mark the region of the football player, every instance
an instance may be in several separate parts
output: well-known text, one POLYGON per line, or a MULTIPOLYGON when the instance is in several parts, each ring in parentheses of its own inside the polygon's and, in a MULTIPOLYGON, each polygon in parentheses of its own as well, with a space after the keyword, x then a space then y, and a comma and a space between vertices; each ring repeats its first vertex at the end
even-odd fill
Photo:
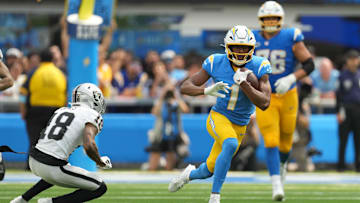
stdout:
POLYGON ((230 166, 231 161, 242 140, 245 135, 246 127, 249 122, 251 114, 255 111, 255 105, 264 110, 269 106, 271 90, 268 79, 271 69, 269 61, 267 59, 253 55, 256 41, 252 32, 245 26, 238 25, 230 29, 224 38, 225 54, 214 54, 209 56, 204 62, 201 70, 183 82, 181 86, 181 93, 192 96, 207 95, 218 97, 216 103, 212 108, 207 120, 206 125, 207 130, 214 140, 211 151, 206 161, 200 165, 197 169, 192 165, 187 166, 183 172, 178 176, 171 180, 168 188, 171 193, 177 191, 190 181, 196 179, 204 179, 210 177, 214 174, 214 178, 209 203, 220 203, 220 191, 230 166), (256 76, 259 82, 258 89, 254 88, 247 80, 247 76, 252 72, 256 76), (211 77, 215 84, 205 88, 201 86, 211 77), (240 68, 246 68, 245 71, 240 71, 240 68))
POLYGON ((258 16, 262 29, 253 31, 258 44, 255 49, 255 55, 264 57, 268 59, 272 66, 272 72, 269 79, 272 89, 271 100, 269 108, 264 111, 260 109, 256 109, 256 116, 258 125, 261 133, 264 139, 266 150, 266 158, 269 171, 272 181, 273 195, 273 199, 281 202, 284 198, 283 182, 285 178, 287 160, 292 146, 292 142, 293 134, 295 129, 298 106, 298 97, 296 87, 296 81, 310 74, 314 68, 314 64, 311 55, 303 43, 304 36, 300 30, 295 28, 282 28, 284 17, 284 12, 282 6, 274 1, 266 1, 260 8, 258 12, 258 16), (294 69, 297 61, 302 62, 302 68, 297 70, 294 69))
POLYGON ((64 107, 56 110, 52 117, 49 121, 47 127, 43 130, 39 140, 35 147, 30 150, 29 164, 31 171, 42 179, 22 195, 15 198, 9 203, 25 203, 41 192, 55 185, 72 188, 80 188, 71 193, 52 198, 39 198, 38 203, 77 202, 83 202, 92 200, 101 196, 106 192, 107 188, 103 180, 95 174, 81 168, 70 165, 67 161, 68 157, 78 146, 83 145, 85 151, 90 158, 96 162, 97 166, 104 169, 108 169, 112 167, 110 160, 107 156, 100 157, 95 141, 95 136, 101 131, 103 124, 103 120, 101 114, 105 113, 105 104, 103 95, 101 91, 96 85, 89 83, 79 84, 73 91, 71 107, 64 107))

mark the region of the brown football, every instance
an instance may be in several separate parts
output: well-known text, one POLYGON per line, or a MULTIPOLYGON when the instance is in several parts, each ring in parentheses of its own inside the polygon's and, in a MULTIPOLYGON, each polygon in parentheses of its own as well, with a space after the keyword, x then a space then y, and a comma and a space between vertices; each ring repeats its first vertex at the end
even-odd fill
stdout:
MULTIPOLYGON (((252 86, 256 89, 258 90, 259 88, 259 82, 256 76, 252 71, 249 75, 248 73, 247 80, 251 85, 252 86)), ((240 71, 245 71, 248 69, 246 68, 240 68, 240 71)))

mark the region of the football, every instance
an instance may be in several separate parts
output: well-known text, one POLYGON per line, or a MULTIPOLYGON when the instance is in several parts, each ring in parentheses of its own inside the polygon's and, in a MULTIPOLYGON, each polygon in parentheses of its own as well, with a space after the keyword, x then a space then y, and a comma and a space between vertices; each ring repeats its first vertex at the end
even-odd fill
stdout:
MULTIPOLYGON (((256 76, 252 71, 249 75, 248 73, 247 80, 251 85, 253 87, 258 90, 259 88, 259 82, 256 76)), ((242 72, 248 70, 247 68, 240 68, 240 72, 241 70, 242 72)))

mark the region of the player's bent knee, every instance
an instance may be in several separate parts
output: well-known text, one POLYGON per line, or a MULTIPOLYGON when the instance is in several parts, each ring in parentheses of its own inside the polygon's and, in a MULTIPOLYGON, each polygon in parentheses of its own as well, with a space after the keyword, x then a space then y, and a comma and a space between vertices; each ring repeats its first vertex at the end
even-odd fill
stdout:
POLYGON ((235 152, 237 149, 239 143, 237 139, 235 138, 230 138, 226 139, 223 143, 223 150, 230 151, 228 152, 234 153, 235 153, 235 152))

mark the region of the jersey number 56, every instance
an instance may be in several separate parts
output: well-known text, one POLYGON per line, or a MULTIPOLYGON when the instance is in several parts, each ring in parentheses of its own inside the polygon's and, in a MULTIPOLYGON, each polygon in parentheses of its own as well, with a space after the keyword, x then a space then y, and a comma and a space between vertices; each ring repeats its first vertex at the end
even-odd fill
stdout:
POLYGON ((259 49, 261 50, 256 50, 256 55, 262 57, 266 58, 270 61, 272 68, 272 74, 280 74, 284 72, 285 70, 285 65, 286 51, 282 50, 271 50, 271 51, 268 49, 259 49))

